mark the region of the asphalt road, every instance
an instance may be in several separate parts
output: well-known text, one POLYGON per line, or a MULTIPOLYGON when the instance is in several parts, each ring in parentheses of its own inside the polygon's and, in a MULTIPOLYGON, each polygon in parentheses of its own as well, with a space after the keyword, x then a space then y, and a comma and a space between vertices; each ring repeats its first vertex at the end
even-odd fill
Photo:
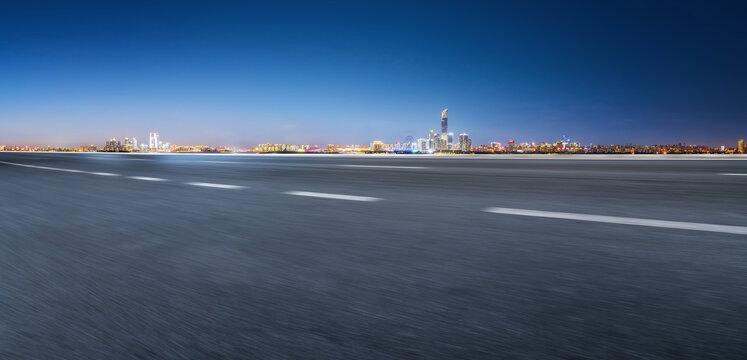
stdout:
POLYGON ((290 359, 742 359, 747 358, 747 233, 747 175, 747 161, 515 159, 496 157, 420 158, 285 156, 158 156, 102 154, 0 153, 0 359, 197 359, 201 358, 290 359))

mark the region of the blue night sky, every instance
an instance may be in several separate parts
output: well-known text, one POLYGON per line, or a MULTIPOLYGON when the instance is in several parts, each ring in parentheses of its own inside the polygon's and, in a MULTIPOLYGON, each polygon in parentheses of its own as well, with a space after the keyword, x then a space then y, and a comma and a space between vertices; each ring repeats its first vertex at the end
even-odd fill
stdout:
POLYGON ((146 143, 148 131, 159 131, 165 141, 181 144, 252 146, 262 142, 311 143, 368 143, 375 138, 393 143, 408 136, 425 137, 429 129, 438 129, 442 108, 450 108, 450 132, 468 132, 476 145, 494 141, 554 141, 564 135, 583 143, 688 143, 732 146, 747 132, 747 2, 634 1, 358 1, 66 1, 0 0, 0 144, 67 145, 102 144, 107 138, 133 136, 146 143))

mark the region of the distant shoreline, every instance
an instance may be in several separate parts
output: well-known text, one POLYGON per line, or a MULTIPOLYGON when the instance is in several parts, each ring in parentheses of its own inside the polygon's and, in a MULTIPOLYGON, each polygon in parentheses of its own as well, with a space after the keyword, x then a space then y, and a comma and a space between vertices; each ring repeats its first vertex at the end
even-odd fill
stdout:
POLYGON ((390 154, 386 153, 368 154, 355 153, 350 154, 298 153, 181 153, 119 152, 69 152, 47 151, 0 151, 0 153, 19 154, 67 154, 113 156, 219 156, 242 157, 337 157, 360 158, 437 158, 490 159, 533 159, 538 160, 561 159, 586 160, 747 160, 747 154, 512 154, 390 154))

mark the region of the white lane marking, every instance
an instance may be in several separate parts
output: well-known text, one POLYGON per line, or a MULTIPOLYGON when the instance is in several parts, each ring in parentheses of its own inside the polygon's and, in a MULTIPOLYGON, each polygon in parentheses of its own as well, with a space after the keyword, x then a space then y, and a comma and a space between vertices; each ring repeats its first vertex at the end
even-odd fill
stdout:
POLYGON ((168 181, 167 179, 151 177, 137 176, 129 176, 128 178, 132 179, 148 181, 168 181))
POLYGON ((197 162, 208 163, 219 163, 223 164, 228 163, 240 163, 237 161, 217 161, 210 160, 206 161, 199 161, 197 162))
POLYGON ((384 200, 380 198, 362 196, 358 196, 338 194, 324 193, 313 192, 301 191, 289 191, 284 193, 284 194, 300 196, 315 197, 321 198, 336 199, 344 200, 361 201, 370 202, 384 200))
POLYGON ((58 171, 68 172, 75 173, 85 173, 84 171, 73 169, 54 168, 54 167, 39 166, 26 164, 16 163, 10 162, 0 161, 0 163, 11 165, 26 167, 40 169, 58 171))
POLYGON ((128 158, 128 160, 143 161, 151 161, 154 159, 144 159, 132 158, 128 158))
POLYGON ((103 176, 119 176, 119 174, 110 173, 102 172, 92 172, 73 169, 67 169, 51 167, 31 165, 26 164, 14 163, 10 162, 0 161, 0 163, 11 165, 26 167, 40 169, 58 171, 68 172, 75 173, 82 173, 103 176))
POLYGON ((610 216, 557 212, 542 211, 521 209, 492 207, 483 210, 483 211, 492 213, 522 216, 539 217, 561 219, 608 223, 630 225, 655 227, 688 230, 714 232, 747 235, 747 227, 741 226, 722 225, 672 221, 610 216))
POLYGON ((399 169, 424 169, 428 167, 416 166, 400 166, 378 165, 337 165, 340 166, 345 167, 366 168, 378 168, 399 169))
POLYGON ((747 176, 747 173, 722 173, 719 175, 732 176, 747 176))
POLYGON ((198 182, 190 182, 185 184, 189 185, 216 188, 229 189, 241 189, 245 188, 247 187, 238 185, 222 184, 212 183, 198 182))

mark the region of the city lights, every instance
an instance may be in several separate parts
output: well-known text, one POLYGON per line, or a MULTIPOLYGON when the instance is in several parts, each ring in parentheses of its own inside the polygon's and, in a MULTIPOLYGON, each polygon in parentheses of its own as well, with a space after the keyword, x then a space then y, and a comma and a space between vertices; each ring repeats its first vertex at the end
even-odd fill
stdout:
POLYGON ((443 109, 440 119, 440 134, 430 129, 427 138, 414 139, 408 136, 402 141, 387 143, 379 139, 374 140, 367 144, 329 144, 324 147, 308 144, 264 143, 252 148, 241 148, 229 146, 187 145, 178 145, 163 141, 159 132, 149 132, 148 143, 138 145, 136 137, 124 137, 123 141, 112 138, 104 142, 103 146, 92 145, 83 145, 75 147, 17 145, 0 145, 0 151, 49 152, 127 152, 184 153, 232 153, 236 152, 257 153, 295 153, 358 154, 375 153, 404 154, 628 154, 746 154, 747 150, 743 139, 739 139, 735 147, 698 145, 684 143, 643 145, 634 144, 584 145, 563 134, 558 140, 547 142, 537 142, 533 141, 517 142, 511 139, 504 145, 498 141, 493 141, 486 144, 474 146, 468 133, 463 132, 456 136, 448 130, 449 109, 443 109))

